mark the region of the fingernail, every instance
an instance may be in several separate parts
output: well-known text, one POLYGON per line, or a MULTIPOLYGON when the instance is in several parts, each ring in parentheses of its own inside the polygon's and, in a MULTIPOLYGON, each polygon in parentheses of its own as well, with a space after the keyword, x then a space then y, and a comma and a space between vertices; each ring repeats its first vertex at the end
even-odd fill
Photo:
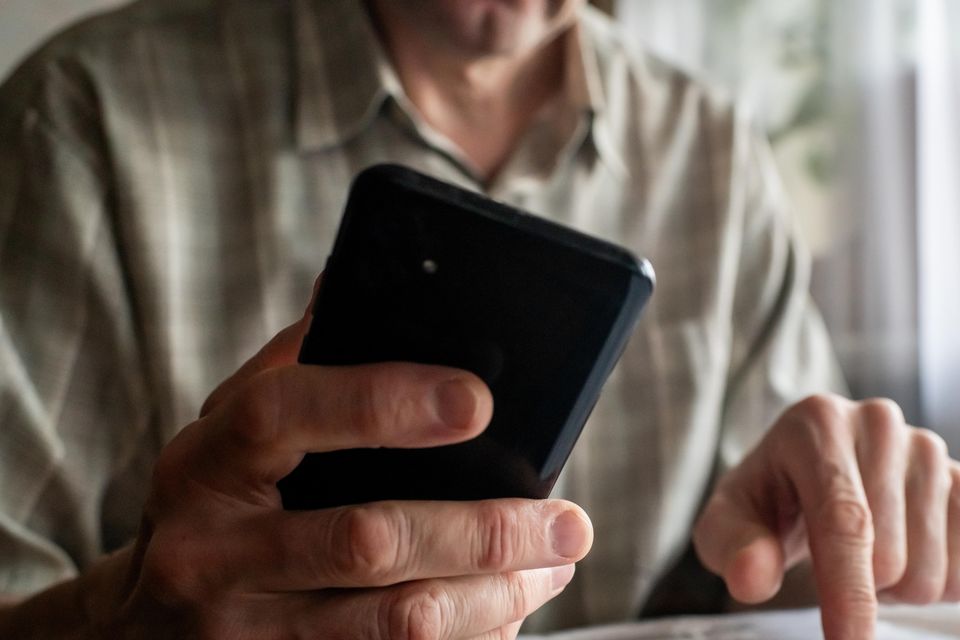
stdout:
POLYGON ((434 392, 435 396, 436 410, 439 418, 446 426, 457 429, 465 429, 471 426, 477 407, 477 398, 474 391, 464 379, 455 378, 444 382, 437 386, 434 392))
POLYGON ((554 591, 559 591, 569 584, 573 577, 575 572, 575 565, 569 564, 552 568, 552 582, 551 586, 554 591))
POLYGON ((556 517, 551 526, 551 536, 553 549, 556 554, 565 558, 574 558, 580 555, 587 541, 587 533, 585 522, 573 511, 568 510, 556 517))

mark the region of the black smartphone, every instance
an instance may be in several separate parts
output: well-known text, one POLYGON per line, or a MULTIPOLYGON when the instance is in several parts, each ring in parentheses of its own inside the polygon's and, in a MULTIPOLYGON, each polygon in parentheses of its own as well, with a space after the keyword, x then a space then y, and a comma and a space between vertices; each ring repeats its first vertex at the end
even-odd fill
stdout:
POLYGON ((549 494, 654 286, 652 267, 624 249, 397 165, 376 165, 356 176, 315 304, 313 320, 298 357, 301 363, 335 366, 390 361, 407 361, 456 367, 474 372, 489 386, 495 402, 491 423, 481 436, 465 443, 424 449, 360 449, 308 454, 294 471, 278 483, 285 509, 313 509, 391 499, 471 500, 504 497, 544 498, 549 494))

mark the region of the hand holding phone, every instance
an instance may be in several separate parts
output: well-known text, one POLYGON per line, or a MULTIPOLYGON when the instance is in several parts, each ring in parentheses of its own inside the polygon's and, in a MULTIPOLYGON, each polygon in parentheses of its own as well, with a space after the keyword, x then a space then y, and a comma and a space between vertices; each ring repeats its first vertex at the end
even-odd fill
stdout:
POLYGON ((157 640, 173 637, 299 637, 318 633, 335 638, 433 637, 458 638, 489 636, 498 628, 512 638, 520 620, 560 593, 573 575, 573 564, 586 556, 593 538, 589 520, 579 507, 564 501, 497 500, 478 502, 413 501, 295 512, 284 511, 275 484, 295 468, 305 451, 363 447, 430 446, 460 442, 480 432, 489 418, 492 400, 480 381, 468 373, 443 367, 405 363, 384 363, 353 367, 296 367, 297 351, 311 318, 307 315, 282 331, 208 397, 197 421, 186 426, 159 452, 136 541, 93 564, 78 580, 65 582, 9 612, 0 611, 0 637, 71 636, 88 629, 89 635, 157 640), (448 412, 436 406, 437 392, 456 378, 463 410, 448 412), (49 616, 50 603, 64 615, 49 616), (86 605, 74 613, 78 595, 86 605))

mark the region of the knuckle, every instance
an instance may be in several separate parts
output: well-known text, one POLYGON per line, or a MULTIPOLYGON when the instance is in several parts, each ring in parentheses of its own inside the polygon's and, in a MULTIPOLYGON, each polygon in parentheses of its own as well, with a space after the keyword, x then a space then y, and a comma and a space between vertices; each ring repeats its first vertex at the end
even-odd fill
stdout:
POLYGON ((872 516, 870 509, 863 501, 852 497, 844 496, 836 496, 827 500, 820 508, 817 519, 819 530, 833 541, 855 547, 872 546, 874 541, 874 530, 872 516))
POLYGON ((912 443, 914 452, 919 458, 920 464, 941 466, 948 458, 948 445, 942 436, 928 429, 916 428, 912 432, 912 443))
POLYGON ((815 395, 806 398, 789 409, 784 420, 779 423, 790 430, 792 437, 790 446, 798 445, 806 450, 812 447, 818 451, 824 448, 834 448, 836 444, 850 438, 851 434, 849 424, 845 417, 845 400, 839 396, 827 395, 815 395))
POLYGON ((377 507, 355 507, 342 510, 333 529, 338 541, 332 546, 337 550, 334 555, 334 568, 335 577, 345 582, 362 586, 388 585, 402 563, 403 536, 400 532, 405 528, 398 524, 400 512, 377 507))
POLYGON ((393 640, 438 640, 445 637, 445 627, 452 611, 449 594, 435 587, 434 588, 408 589, 393 599, 387 600, 381 623, 383 637, 393 640))
POLYGON ((830 425, 840 422, 844 409, 845 400, 838 396, 830 394, 819 394, 809 396, 798 402, 789 410, 789 414, 796 419, 820 425, 830 425))
POLYGON ((211 591, 203 575, 200 562, 195 561, 187 543, 172 536, 156 533, 144 558, 141 571, 142 583, 161 604, 183 608, 191 603, 202 601, 211 591))
POLYGON ((929 487, 938 496, 943 496, 948 503, 953 499, 952 495, 955 482, 951 468, 951 462, 948 456, 946 443, 942 436, 928 429, 914 428, 911 434, 910 479, 911 483, 929 487))
POLYGON ((886 398, 871 398, 860 402, 860 410, 865 419, 868 424, 878 424, 898 426, 905 424, 906 421, 901 407, 893 400, 886 398))
POLYGON ((396 379, 389 371, 371 370, 357 378, 350 399, 350 405, 347 412, 351 419, 353 426, 363 433, 374 439, 384 434, 390 433, 403 413, 401 399, 396 391, 396 379))
POLYGON ((275 370, 269 370, 256 374, 233 399, 231 432, 238 443, 254 448, 275 443, 280 426, 279 410, 286 404, 282 394, 285 385, 281 383, 275 370))
POLYGON ((185 426, 160 452, 154 463, 151 474, 151 488, 147 506, 165 508, 171 505, 184 500, 185 470, 195 466, 195 461, 203 446, 197 446, 198 436, 208 428, 202 419, 185 426))
POLYGON ((861 422, 862 428, 871 439, 881 446, 894 446, 903 443, 908 431, 903 413, 898 404, 891 400, 883 398, 865 400, 860 404, 861 422))
POLYGON ((479 526, 474 528, 476 537, 475 550, 473 554, 476 569, 483 572, 496 572, 510 566, 523 551, 521 528, 517 514, 504 506, 491 501, 481 507, 477 515, 479 526))

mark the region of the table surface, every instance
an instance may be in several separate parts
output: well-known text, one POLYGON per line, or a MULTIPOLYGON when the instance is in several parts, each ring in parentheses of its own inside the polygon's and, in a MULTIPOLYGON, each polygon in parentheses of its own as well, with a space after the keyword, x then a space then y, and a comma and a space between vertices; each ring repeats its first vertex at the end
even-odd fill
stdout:
MULTIPOLYGON (((818 609, 797 610, 715 616, 678 618, 588 628, 545 635, 520 635, 521 640, 823 640, 818 609)), ((881 606, 876 640, 960 640, 960 604, 942 604, 925 607, 899 606, 881 606)))

